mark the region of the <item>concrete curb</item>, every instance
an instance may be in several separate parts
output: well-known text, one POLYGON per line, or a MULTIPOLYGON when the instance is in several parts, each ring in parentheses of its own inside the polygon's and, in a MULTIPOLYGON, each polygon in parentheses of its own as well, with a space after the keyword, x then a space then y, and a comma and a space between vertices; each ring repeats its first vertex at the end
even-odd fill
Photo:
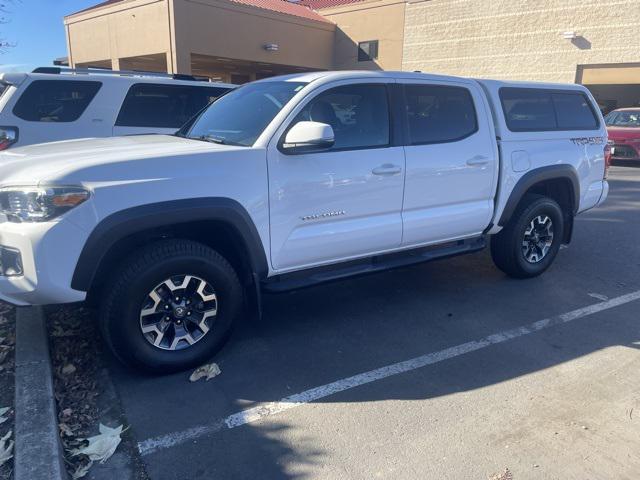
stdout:
POLYGON ((53 387, 52 368, 44 314, 41 307, 17 308, 16 317, 15 380, 15 441, 14 474, 15 480, 62 480, 68 478, 65 470, 57 422, 56 406, 53 387))

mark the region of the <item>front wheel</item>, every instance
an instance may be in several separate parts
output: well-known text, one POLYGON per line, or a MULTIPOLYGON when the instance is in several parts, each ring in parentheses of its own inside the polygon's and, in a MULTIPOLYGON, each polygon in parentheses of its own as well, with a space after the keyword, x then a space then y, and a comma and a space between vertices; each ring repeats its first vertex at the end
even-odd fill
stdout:
POLYGON ((107 287, 105 299, 101 309, 100 324, 102 334, 116 356, 126 364, 156 373, 167 373, 197 366, 213 356, 225 343, 241 311, 242 291, 237 275, 229 263, 217 252, 202 244, 184 240, 165 240, 150 245, 133 253, 107 287))
POLYGON ((539 275, 549 268, 558 253, 564 234, 564 217, 560 206, 553 199, 540 195, 528 194, 523 199, 514 215, 502 231, 492 237, 491 242, 491 254, 496 266, 509 275, 515 278, 531 278, 539 275))

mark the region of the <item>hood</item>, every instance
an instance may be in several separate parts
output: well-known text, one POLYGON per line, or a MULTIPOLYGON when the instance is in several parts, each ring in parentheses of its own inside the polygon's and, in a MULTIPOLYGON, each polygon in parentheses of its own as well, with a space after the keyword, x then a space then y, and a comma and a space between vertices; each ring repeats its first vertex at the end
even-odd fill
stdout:
POLYGON ((167 157, 227 150, 242 148, 215 144, 166 135, 141 135, 118 137, 72 140, 27 146, 10 150, 0 154, 0 186, 42 183, 55 180, 75 171, 110 164, 118 164, 153 158, 167 157))
POLYGON ((608 136, 610 140, 621 140, 636 139, 640 139, 640 127, 607 127, 608 136))

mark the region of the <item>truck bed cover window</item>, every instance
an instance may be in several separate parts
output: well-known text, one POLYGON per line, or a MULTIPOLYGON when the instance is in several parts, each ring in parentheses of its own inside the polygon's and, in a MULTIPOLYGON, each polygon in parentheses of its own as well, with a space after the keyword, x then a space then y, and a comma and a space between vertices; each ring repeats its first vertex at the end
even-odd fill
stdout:
POLYGON ((500 89, 500 98, 508 129, 515 132, 592 130, 599 129, 599 121, 589 100, 584 93, 573 90, 564 90, 504 87, 500 89))

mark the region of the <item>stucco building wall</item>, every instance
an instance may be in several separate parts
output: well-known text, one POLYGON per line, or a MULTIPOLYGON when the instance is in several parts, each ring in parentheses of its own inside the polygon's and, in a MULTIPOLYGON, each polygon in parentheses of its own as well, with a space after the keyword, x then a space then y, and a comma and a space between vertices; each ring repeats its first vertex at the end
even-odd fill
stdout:
POLYGON ((113 68, 121 68, 118 59, 148 55, 159 55, 166 69, 167 58, 171 48, 171 27, 169 17, 168 0, 138 0, 111 8, 98 9, 67 17, 65 23, 70 64, 75 66, 87 63, 97 63, 97 61, 114 60, 113 68))
POLYGON ((407 2, 402 69, 478 77, 566 82, 575 82, 578 64, 596 64, 640 62, 640 37, 637 32, 640 21, 640 3, 636 0, 481 0, 411 0, 407 2), (565 31, 575 31, 579 36, 573 40, 562 38, 565 31))
POLYGON ((334 69, 401 70, 406 1, 402 0, 370 0, 343 6, 321 10, 322 15, 336 24, 334 63, 334 69), (359 42, 379 40, 378 58, 373 61, 358 62, 357 46, 359 42))

